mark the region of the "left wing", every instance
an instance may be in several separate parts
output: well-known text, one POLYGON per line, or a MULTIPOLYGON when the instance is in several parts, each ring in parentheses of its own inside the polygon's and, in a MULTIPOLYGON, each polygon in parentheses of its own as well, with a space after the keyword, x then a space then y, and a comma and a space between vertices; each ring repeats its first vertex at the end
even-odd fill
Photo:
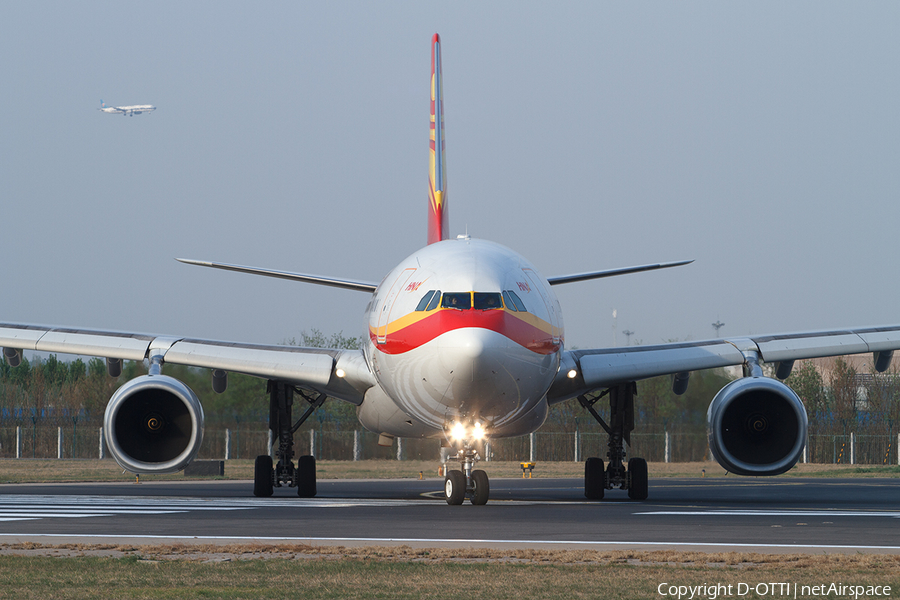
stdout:
POLYGON ((249 344, 130 333, 0 323, 0 346, 6 359, 16 365, 23 350, 73 354, 106 358, 111 361, 122 360, 140 361, 154 357, 166 363, 200 367, 255 376, 305 387, 359 405, 366 390, 375 383, 359 350, 307 348, 289 346, 249 344))
POLYGON ((637 266, 574 274, 563 276, 550 277, 547 282, 551 285, 557 285, 588 280, 641 272, 668 268, 686 265, 695 262, 692 260, 681 261, 651 264, 637 266))
POLYGON ((685 374, 696 370, 739 365, 750 367, 754 363, 762 362, 776 364, 778 377, 784 380, 789 374, 795 360, 826 357, 872 352, 876 369, 882 371, 888 368, 894 350, 900 349, 900 326, 756 336, 645 346, 634 346, 604 349, 572 350, 564 353, 559 373, 547 397, 552 404, 598 389, 608 388, 617 384, 668 374, 685 374))

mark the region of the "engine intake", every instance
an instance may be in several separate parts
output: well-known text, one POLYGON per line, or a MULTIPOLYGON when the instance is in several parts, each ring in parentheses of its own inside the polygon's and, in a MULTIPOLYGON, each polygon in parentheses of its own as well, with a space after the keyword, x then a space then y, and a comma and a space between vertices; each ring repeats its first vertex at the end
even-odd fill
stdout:
POLYGON ((127 382, 114 393, 107 406, 104 419, 104 433, 110 452, 120 466, 131 473, 169 473, 181 470, 196 457, 203 439, 204 415, 200 401, 191 389, 179 380, 164 375, 144 375, 127 382))
POLYGON ((808 420, 806 411, 801 400, 791 388, 776 380, 763 377, 748 377, 731 382, 719 391, 710 404, 708 411, 708 434, 709 446, 715 460, 728 471, 740 475, 777 475, 785 472, 795 465, 801 456, 807 437, 808 420))

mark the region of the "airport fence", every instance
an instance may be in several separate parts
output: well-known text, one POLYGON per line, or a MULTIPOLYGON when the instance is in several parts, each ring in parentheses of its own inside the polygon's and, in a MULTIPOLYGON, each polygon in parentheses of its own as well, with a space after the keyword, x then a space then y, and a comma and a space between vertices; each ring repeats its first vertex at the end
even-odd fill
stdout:
MULTIPOLYGON (((63 424, 26 421, 16 425, 0 425, 0 458, 70 458, 85 459, 107 457, 100 428, 94 423, 85 424, 73 422, 63 424)), ((391 447, 378 446, 379 435, 362 430, 339 430, 309 427, 301 429, 295 436, 295 455, 312 454, 322 460, 438 460, 440 453, 439 440, 395 439, 391 447)), ((591 456, 606 458, 607 436, 601 432, 554 432, 540 431, 530 435, 489 441, 479 452, 489 461, 582 461, 591 456)), ((851 433, 841 435, 810 435, 802 462, 832 464, 889 465, 900 464, 898 453, 900 435, 851 433)), ((705 431, 671 431, 667 432, 632 434, 628 455, 643 457, 652 462, 687 462, 708 460, 710 456, 705 431)), ((199 459, 251 459, 268 451, 272 442, 267 427, 257 422, 228 427, 215 425, 206 428, 199 459)))

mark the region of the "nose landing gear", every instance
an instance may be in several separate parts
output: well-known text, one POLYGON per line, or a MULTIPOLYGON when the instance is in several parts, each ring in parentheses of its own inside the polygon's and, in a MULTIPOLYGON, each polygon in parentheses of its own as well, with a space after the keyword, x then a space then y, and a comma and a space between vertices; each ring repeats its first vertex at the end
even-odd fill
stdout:
POLYGON ((462 446, 458 447, 456 456, 450 457, 451 460, 458 460, 463 470, 453 470, 448 472, 445 478, 445 490, 446 500, 449 505, 461 505, 468 496, 473 505, 485 505, 489 499, 490 489, 489 478, 484 470, 473 470, 474 465, 480 458, 477 452, 467 440, 462 446))

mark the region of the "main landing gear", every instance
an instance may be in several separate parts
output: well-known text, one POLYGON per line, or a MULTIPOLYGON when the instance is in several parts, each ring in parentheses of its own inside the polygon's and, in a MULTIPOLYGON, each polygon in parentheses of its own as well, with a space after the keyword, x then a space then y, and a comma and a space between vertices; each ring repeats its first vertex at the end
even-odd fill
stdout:
POLYGON ((634 427, 634 396, 636 392, 636 385, 633 381, 610 388, 597 397, 590 399, 583 395, 577 398, 581 405, 587 409, 609 435, 607 457, 609 461, 608 467, 604 470, 604 463, 602 459, 595 457, 588 458, 585 463, 585 497, 592 500, 603 499, 605 490, 616 488, 628 490, 629 499, 642 500, 648 498, 648 472, 646 460, 639 458, 632 458, 627 461, 627 471, 625 465, 626 454, 625 443, 630 444, 630 434, 634 427), (595 403, 608 393, 610 408, 610 424, 606 423, 593 407, 595 403))
POLYGON ((313 397, 309 396, 287 384, 270 380, 268 386, 270 402, 269 429, 278 436, 277 463, 273 465, 273 459, 269 454, 256 457, 254 473, 254 495, 258 497, 272 497, 274 487, 296 487, 298 496, 304 498, 314 497, 316 493, 316 465, 314 456, 306 455, 299 457, 296 468, 293 463, 293 435, 315 410, 324 403, 326 397, 323 393, 313 397), (294 390, 310 404, 308 408, 296 423, 292 423, 292 408, 294 390))
POLYGON ((457 454, 448 459, 459 460, 462 470, 448 471, 445 477, 445 490, 446 500, 449 505, 461 505, 468 496, 473 505, 485 505, 489 499, 490 489, 489 478, 484 470, 473 470, 474 465, 480 458, 477 451, 469 441, 465 440, 457 448, 457 454))

